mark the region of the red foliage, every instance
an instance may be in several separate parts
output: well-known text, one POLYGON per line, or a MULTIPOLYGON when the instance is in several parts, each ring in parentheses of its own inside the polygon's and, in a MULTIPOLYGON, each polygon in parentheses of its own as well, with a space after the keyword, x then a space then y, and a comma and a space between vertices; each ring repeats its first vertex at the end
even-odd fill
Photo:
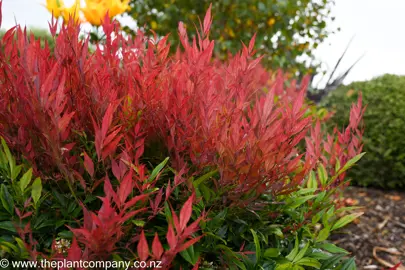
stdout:
MULTIPOLYGON (((208 11, 201 32, 201 36, 189 43, 186 31, 181 22, 178 29, 185 52, 180 51, 172 58, 168 58, 169 45, 166 37, 157 42, 147 39, 140 31, 135 39, 125 38, 118 31, 117 24, 106 21, 103 27, 106 34, 106 40, 102 48, 98 45, 95 53, 90 53, 88 41, 79 41, 78 36, 79 28, 71 23, 61 28, 57 37, 55 51, 51 53, 48 47, 41 48, 39 43, 32 38, 26 38, 25 30, 19 28, 8 31, 1 42, 2 52, 0 56, 2 89, 0 103, 0 133, 15 150, 22 153, 33 165, 36 173, 45 177, 54 174, 53 179, 64 178, 73 181, 79 180, 83 186, 88 185, 81 175, 83 168, 93 177, 97 173, 79 138, 83 134, 94 140, 98 160, 112 167, 116 176, 122 177, 116 162, 110 158, 127 159, 137 165, 144 149, 144 144, 149 145, 157 139, 163 140, 172 158, 172 165, 180 171, 190 159, 194 170, 208 166, 219 167, 221 177, 218 186, 234 186, 230 200, 253 190, 258 194, 269 191, 276 193, 285 189, 282 179, 296 169, 293 163, 297 160, 293 153, 296 146, 305 135, 310 123, 309 118, 304 118, 305 82, 299 90, 293 85, 284 91, 284 81, 280 72, 274 80, 259 64, 260 58, 253 59, 254 39, 237 55, 226 64, 211 61, 214 42, 207 39, 211 19, 208 11), (274 102, 275 95, 280 96, 280 101, 274 102), (84 160, 79 159, 78 153, 83 153, 84 160), (263 90, 266 86, 269 90, 267 94, 263 90), (15 32, 18 39, 12 40, 15 32)), ((55 33, 57 25, 53 22, 50 29, 55 33)), ((300 179, 294 179, 295 185, 300 179)))

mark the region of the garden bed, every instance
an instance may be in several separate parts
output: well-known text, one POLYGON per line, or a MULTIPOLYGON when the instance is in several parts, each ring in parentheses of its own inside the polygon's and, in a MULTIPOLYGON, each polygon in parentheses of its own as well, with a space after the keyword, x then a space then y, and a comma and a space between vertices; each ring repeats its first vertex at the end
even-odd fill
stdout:
POLYGON ((345 192, 345 196, 348 203, 365 207, 365 214, 353 223, 343 229, 332 237, 333 242, 352 253, 356 258, 358 269, 380 269, 389 267, 386 263, 395 264, 400 262, 405 263, 405 192, 385 191, 368 188, 362 188, 350 187, 345 192))

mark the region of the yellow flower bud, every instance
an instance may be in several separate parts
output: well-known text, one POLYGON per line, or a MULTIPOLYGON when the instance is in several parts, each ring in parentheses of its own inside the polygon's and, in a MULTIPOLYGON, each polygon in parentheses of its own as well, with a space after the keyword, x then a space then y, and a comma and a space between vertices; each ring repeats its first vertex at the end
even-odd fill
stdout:
POLYGON ((276 20, 274 18, 270 18, 267 22, 268 26, 273 26, 275 24, 276 20))

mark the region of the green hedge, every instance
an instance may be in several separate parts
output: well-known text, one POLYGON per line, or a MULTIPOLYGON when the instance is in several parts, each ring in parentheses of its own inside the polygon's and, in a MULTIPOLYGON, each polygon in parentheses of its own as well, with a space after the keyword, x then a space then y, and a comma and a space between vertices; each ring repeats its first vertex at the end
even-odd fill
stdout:
POLYGON ((364 186, 371 186, 389 188, 405 187, 405 76, 389 75, 388 74, 369 81, 359 82, 355 82, 347 86, 340 87, 326 98, 322 105, 326 106, 335 110, 335 115, 331 121, 340 128, 348 123, 349 110, 352 102, 356 100, 360 90, 363 94, 364 104, 368 104, 364 119, 366 127, 365 126, 364 150, 367 154, 363 158, 357 167, 352 169, 350 175, 353 179, 352 183, 364 186))

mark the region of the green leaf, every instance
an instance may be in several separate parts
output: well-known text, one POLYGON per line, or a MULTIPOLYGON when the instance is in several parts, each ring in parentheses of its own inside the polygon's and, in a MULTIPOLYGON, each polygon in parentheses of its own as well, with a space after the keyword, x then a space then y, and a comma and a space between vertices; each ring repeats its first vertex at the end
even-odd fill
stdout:
POLYGON ((324 191, 321 192, 317 194, 317 198, 315 200, 315 204, 317 204, 321 202, 325 197, 326 196, 326 192, 324 191))
POLYGON ((307 201, 315 197, 317 195, 309 195, 305 196, 292 199, 294 200, 287 206, 289 209, 294 209, 305 203, 307 201))
POLYGON ((325 209, 323 209, 323 210, 315 214, 312 218, 312 224, 314 225, 319 222, 320 218, 321 219, 325 212, 325 209))
POLYGON ((11 252, 11 250, 16 253, 19 251, 19 248, 15 245, 9 242, 4 241, 0 239, 0 249, 1 251, 5 250, 7 252, 11 252))
POLYGON ((8 231, 16 233, 17 232, 15 227, 13 223, 10 221, 4 221, 0 222, 0 229, 8 230, 8 231))
POLYGON ((26 247, 24 242, 21 238, 15 237, 14 238, 15 242, 16 241, 19 248, 21 252, 25 252, 26 251, 26 247))
POLYGON ((73 234, 72 231, 69 231, 65 230, 67 231, 62 231, 58 233, 58 236, 65 239, 71 239, 73 238, 73 234))
POLYGON ((206 184, 201 183, 199 186, 200 191, 202 192, 203 197, 207 203, 208 202, 212 199, 211 198, 212 190, 205 185, 206 184))
POLYGON ((356 265, 354 257, 353 257, 349 259, 342 265, 343 266, 339 269, 342 270, 357 270, 356 265))
POLYGON ((324 227, 328 227, 330 226, 329 223, 329 219, 334 215, 335 211, 335 207, 333 205, 322 217, 322 222, 324 226, 324 227))
POLYGON ((364 214, 364 212, 359 212, 361 213, 356 213, 348 215, 345 216, 338 220, 332 227, 331 231, 338 229, 348 224, 357 218, 364 214))
POLYGON ((326 227, 322 229, 319 233, 316 239, 316 242, 320 242, 324 241, 329 237, 330 233, 330 229, 327 227, 326 227))
POLYGON ((336 159, 335 170, 335 172, 339 172, 339 171, 341 167, 341 165, 339 159, 336 159))
POLYGON ((245 265, 241 262, 238 260, 240 260, 236 253, 232 251, 233 250, 229 248, 230 247, 220 244, 215 247, 218 249, 220 249, 229 256, 235 258, 235 260, 232 260, 232 264, 233 263, 239 267, 240 269, 245 270, 247 269, 245 265))
POLYGON ((347 207, 344 207, 340 208, 335 211, 335 214, 341 213, 345 211, 357 210, 358 209, 362 209, 365 207, 359 206, 351 206, 347 207))
POLYGON ((301 265, 313 267, 317 269, 320 269, 321 265, 321 263, 317 260, 313 258, 305 257, 296 262, 296 264, 301 265))
POLYGON ((256 233, 253 229, 250 229, 251 232, 253 236, 254 240, 255 247, 256 251, 256 258, 257 262, 259 262, 261 258, 261 250, 260 243, 258 237, 256 233))
POLYGON ((281 229, 279 228, 272 228, 268 231, 273 234, 274 234, 279 237, 282 238, 284 237, 284 235, 281 229))
MULTIPOLYGON (((13 174, 13 173, 15 166, 15 162, 14 158, 11 153, 4 139, 2 137, 1 139, 1 143, 3 147, 4 152, 6 155, 9 165, 11 174, 13 174)), ((13 178, 12 180, 14 180, 13 178)))
POLYGON ((320 164, 320 165, 317 170, 318 172, 318 176, 320 181, 323 186, 327 184, 327 182, 328 178, 326 169, 323 164, 320 164))
POLYGON ((280 254, 280 250, 277 248, 270 248, 266 249, 264 253, 264 257, 269 258, 275 258, 279 256, 280 254))
POLYGON ((32 177, 32 168, 30 168, 21 178, 19 184, 20 184, 20 188, 23 193, 30 182, 32 177))
POLYGON ((307 183, 307 187, 310 188, 312 188, 317 189, 318 187, 318 183, 316 177, 315 172, 311 170, 309 176, 307 183))
POLYGON ((331 243, 321 243, 323 244, 318 244, 317 247, 327 251, 331 253, 335 253, 350 254, 346 250, 339 247, 331 243))
POLYGON ((6 211, 12 215, 14 214, 14 202, 13 198, 9 192, 7 186, 3 184, 1 186, 0 194, 3 207, 7 210, 6 211))
POLYGON ((307 242, 303 249, 302 248, 293 260, 294 263, 303 258, 306 252, 307 251, 310 244, 311 243, 307 242))
POLYGON ((325 260, 329 259, 332 255, 331 255, 328 253, 321 250, 314 250, 307 256, 309 256, 318 260, 325 260))
POLYGON ((36 206, 41 196, 42 188, 42 183, 40 178, 39 177, 35 179, 32 185, 32 188, 31 195, 33 199, 35 207, 36 206))
POLYGON ((11 179, 14 180, 17 178, 20 173, 22 169, 22 165, 17 165, 19 166, 15 166, 11 172, 11 179))
POLYGON ((277 265, 275 269, 276 270, 288 270, 292 268, 292 263, 286 263, 282 264, 277 264, 277 265))
POLYGON ((197 262, 199 255, 194 253, 194 247, 193 245, 191 246, 185 250, 181 252, 180 253, 182 257, 192 265, 195 265, 197 262))
POLYGON ((155 167, 147 181, 148 183, 152 181, 156 178, 159 173, 167 163, 169 159, 169 157, 168 157, 158 165, 155 167))
POLYGON ((145 225, 145 221, 141 220, 132 220, 132 223, 135 225, 139 227, 143 227, 145 225))
POLYGON ((336 264, 346 255, 344 254, 338 254, 333 256, 327 260, 325 260, 322 264, 321 269, 323 270, 332 269, 335 265, 336 264))
POLYGON ((366 153, 364 152, 362 153, 357 155, 348 161, 343 167, 339 173, 341 173, 347 170, 351 167, 363 157, 366 153))
POLYGON ((286 257, 289 261, 293 261, 297 254, 298 254, 299 248, 299 244, 298 237, 296 237, 295 242, 294 248, 293 249, 286 257))
POLYGON ((313 193, 318 189, 314 188, 303 188, 299 190, 295 193, 300 196, 303 195, 310 193, 314 194, 313 193))
POLYGON ((211 171, 205 174, 194 181, 193 182, 194 187, 197 188, 198 188, 201 183, 210 178, 216 174, 217 174, 218 170, 213 170, 215 171, 211 171))
POLYGON ((163 204, 165 205, 164 209, 164 213, 166 217, 166 219, 168 223, 172 223, 172 219, 173 220, 170 208, 168 203, 167 201, 163 204))
POLYGON ((205 232, 205 236, 206 235, 210 236, 221 241, 226 245, 227 245, 227 241, 217 235, 210 232, 205 232))

